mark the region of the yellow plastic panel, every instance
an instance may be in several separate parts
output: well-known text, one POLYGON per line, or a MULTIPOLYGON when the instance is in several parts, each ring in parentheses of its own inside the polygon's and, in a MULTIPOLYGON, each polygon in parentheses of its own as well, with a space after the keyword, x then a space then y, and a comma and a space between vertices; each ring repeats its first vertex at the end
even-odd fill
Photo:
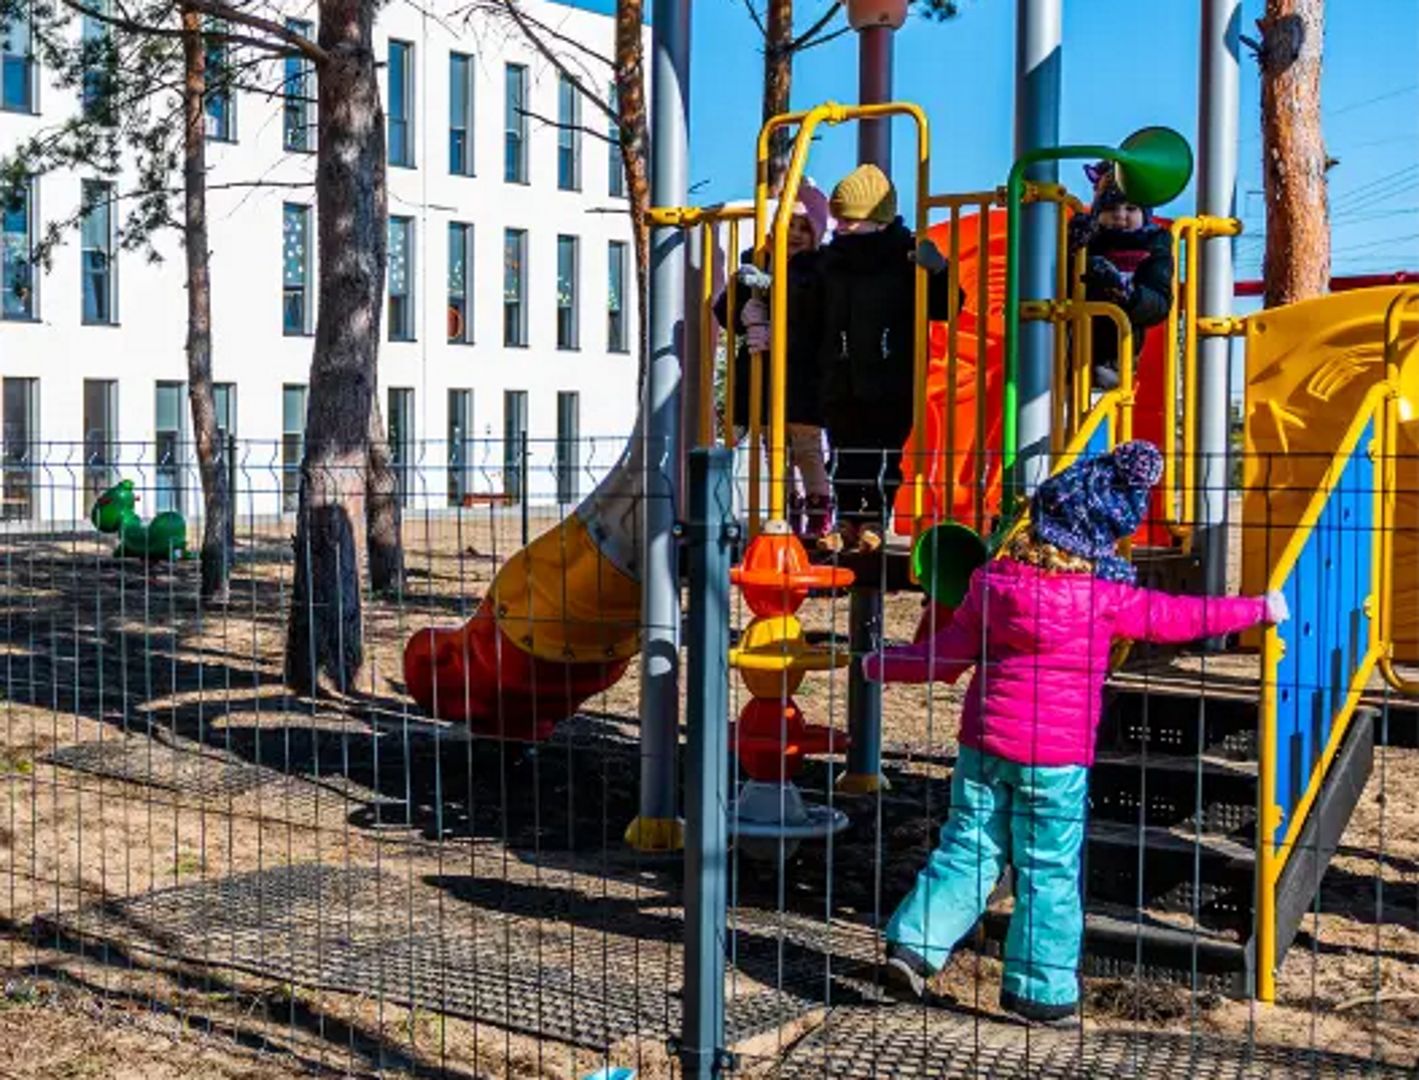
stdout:
MULTIPOLYGON (((1383 323, 1386 308, 1403 289, 1390 287, 1344 292, 1259 313, 1247 319, 1244 487, 1242 550, 1242 592, 1264 592, 1270 568, 1283 551, 1342 438, 1372 386, 1384 376, 1383 323)), ((1412 321, 1401 339, 1397 522, 1419 520, 1419 329, 1419 319, 1412 321)), ((1395 648, 1399 660, 1419 660, 1419 604, 1414 603, 1419 582, 1419 531, 1399 528, 1395 538, 1395 648)))

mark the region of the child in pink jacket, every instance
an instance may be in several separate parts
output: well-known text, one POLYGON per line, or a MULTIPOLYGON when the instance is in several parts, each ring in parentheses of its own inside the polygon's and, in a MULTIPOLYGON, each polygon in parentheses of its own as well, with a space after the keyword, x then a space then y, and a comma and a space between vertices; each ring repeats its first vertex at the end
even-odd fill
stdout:
POLYGON ((1001 1005, 1028 1022, 1076 1023, 1079 991, 1077 972, 1083 928, 1080 871, 1088 785, 1112 643, 1117 637, 1175 644, 1286 619, 1285 598, 1183 597, 1138 588, 1132 565, 1115 554, 1116 544, 1136 531, 1162 469, 1161 455, 1149 442, 1131 442, 1104 456, 1078 462, 1041 484, 1031 506, 1031 528, 1007 546, 1004 556, 979 568, 950 624, 927 641, 867 658, 866 677, 885 682, 955 682, 969 667, 975 670, 964 704, 949 818, 941 829, 939 844, 888 924, 885 978, 898 995, 921 998, 925 979, 945 965, 954 946, 978 921, 1007 861, 1016 868, 1015 905, 1007 934, 1001 1005))

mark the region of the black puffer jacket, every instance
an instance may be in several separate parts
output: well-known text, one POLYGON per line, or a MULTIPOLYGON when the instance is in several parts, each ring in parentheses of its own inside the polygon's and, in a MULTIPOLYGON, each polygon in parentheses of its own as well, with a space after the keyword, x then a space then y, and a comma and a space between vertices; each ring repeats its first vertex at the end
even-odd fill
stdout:
MULTIPOLYGON (((823 422, 820 400, 821 376, 818 345, 822 337, 818 270, 821 251, 799 252, 788 261, 788 339, 786 399, 786 422, 821 426, 823 422)), ((743 310, 753 293, 749 288, 736 287, 736 312, 735 325, 738 346, 735 363, 734 421, 738 425, 748 428, 751 358, 744 335, 743 310)), ((763 354, 763 423, 767 426, 769 413, 769 355, 763 354)), ((727 289, 714 304, 714 315, 721 327, 727 326, 727 289)), ((753 255, 747 251, 743 256, 746 263, 753 255)))
MULTIPOLYGON (((822 254, 820 269, 822 284, 822 322, 821 362, 823 373, 822 398, 827 425, 834 426, 836 417, 849 421, 860 408, 899 417, 906 428, 910 427, 914 393, 913 320, 915 305, 915 238, 899 217, 890 227, 874 233, 838 235, 822 254)), ((938 321, 950 318, 948 274, 944 269, 928 278, 928 319, 938 321)))
MULTIPOLYGON (((1169 232, 1155 225, 1149 225, 1137 231, 1095 230, 1089 240, 1087 249, 1089 258, 1103 257, 1132 284, 1132 293, 1128 302, 1122 306, 1132 325, 1135 358, 1143 349, 1146 329, 1161 322, 1167 317, 1171 302, 1171 289, 1174 270, 1169 232)), ((1118 357, 1117 331, 1111 320, 1097 316, 1093 321, 1093 363, 1114 366, 1118 357)), ((1115 297, 1106 285, 1086 272, 1085 295, 1089 301, 1115 301, 1115 297)))

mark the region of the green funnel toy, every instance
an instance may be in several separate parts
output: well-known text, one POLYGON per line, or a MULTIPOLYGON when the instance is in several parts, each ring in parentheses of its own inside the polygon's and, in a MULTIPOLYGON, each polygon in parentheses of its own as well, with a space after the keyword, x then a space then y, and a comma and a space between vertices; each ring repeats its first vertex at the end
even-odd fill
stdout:
POLYGON ((1120 188, 1134 204, 1152 208, 1166 204, 1181 194, 1191 177, 1193 169, 1193 153, 1186 139, 1171 128, 1154 126, 1141 129, 1127 137, 1112 156, 1117 165, 1117 177, 1120 188))
POLYGON ((924 592, 937 603, 952 608, 958 607, 966 593, 972 573, 987 561, 988 553, 984 540, 973 530, 955 522, 944 522, 921 533, 912 550, 912 570, 924 592))
POLYGON ((182 515, 173 511, 160 512, 146 525, 134 509, 138 500, 132 481, 124 480, 103 492, 96 500, 91 511, 90 520, 101 533, 119 535, 119 544, 114 553, 114 557, 153 560, 181 559, 187 557, 186 522, 182 515))

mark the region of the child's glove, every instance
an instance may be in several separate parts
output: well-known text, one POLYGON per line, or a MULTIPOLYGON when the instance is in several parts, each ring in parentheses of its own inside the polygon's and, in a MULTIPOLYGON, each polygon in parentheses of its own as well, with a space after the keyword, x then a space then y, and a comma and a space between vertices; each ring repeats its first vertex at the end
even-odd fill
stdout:
POLYGON ((742 318, 745 328, 745 339, 749 349, 755 352, 764 352, 770 348, 771 338, 768 309, 764 302, 756 297, 749 300, 743 308, 742 318))
POLYGON ((1132 297, 1132 284, 1115 265, 1102 256, 1093 256, 1089 258, 1085 275, 1086 282, 1095 286, 1107 297, 1121 305, 1126 304, 1132 297))
POLYGON ((751 263, 741 265, 737 270, 736 275, 739 285, 746 288, 764 291, 768 290, 772 284, 772 276, 766 271, 751 263))
POLYGON ((922 239, 911 256, 912 260, 923 269, 932 274, 940 273, 947 268, 947 261, 934 242, 929 239, 922 239))
POLYGON ((1068 247, 1071 253, 1086 248, 1097 232, 1097 221, 1092 213, 1084 212, 1073 215, 1068 222, 1068 247))
POLYGON ((1265 623, 1274 626, 1278 626, 1288 621, 1290 617, 1289 606, 1283 592, 1279 591, 1267 592, 1264 598, 1265 606, 1265 623))

